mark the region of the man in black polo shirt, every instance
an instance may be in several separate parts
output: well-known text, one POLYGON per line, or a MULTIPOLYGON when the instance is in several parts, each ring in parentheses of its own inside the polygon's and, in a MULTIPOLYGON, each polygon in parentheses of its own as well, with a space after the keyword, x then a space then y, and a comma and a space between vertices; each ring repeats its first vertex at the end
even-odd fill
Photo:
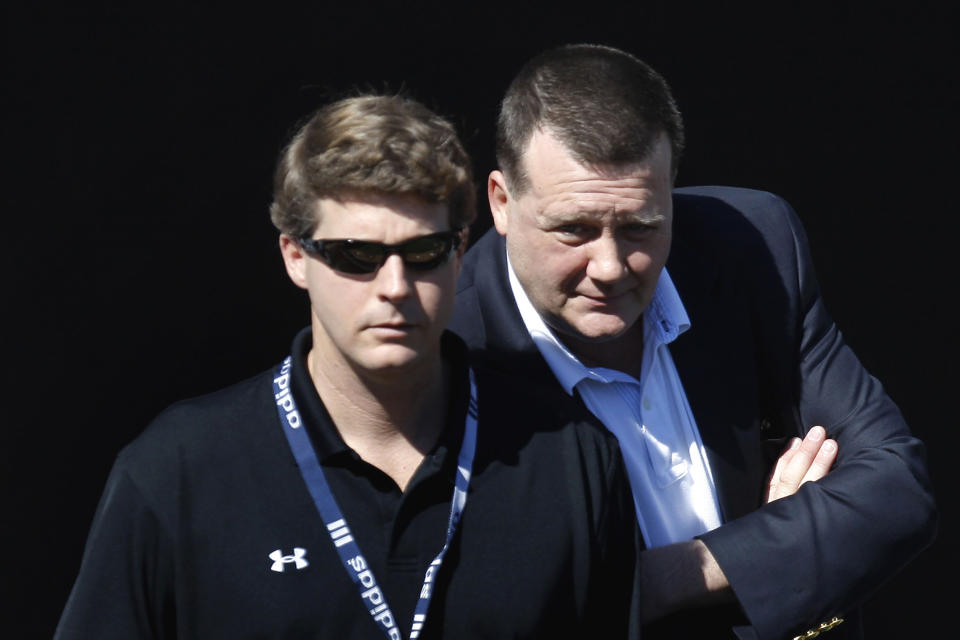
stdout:
POLYGON ((309 294, 312 324, 295 338, 290 356, 274 369, 218 393, 172 405, 119 454, 96 515, 78 578, 57 630, 56 638, 415 638, 636 636, 639 607, 635 556, 638 537, 628 485, 615 439, 589 422, 568 422, 573 409, 534 384, 469 366, 463 342, 443 330, 453 308, 455 285, 475 198, 470 163, 451 125, 411 99, 366 95, 326 105, 295 135, 279 160, 272 213, 288 275, 309 294))

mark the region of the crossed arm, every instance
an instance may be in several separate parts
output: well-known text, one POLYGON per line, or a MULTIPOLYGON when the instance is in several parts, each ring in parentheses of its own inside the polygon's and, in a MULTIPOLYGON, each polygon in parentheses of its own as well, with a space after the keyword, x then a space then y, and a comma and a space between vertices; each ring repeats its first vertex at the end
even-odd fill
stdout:
MULTIPOLYGON (((643 621, 647 623, 679 610, 735 601, 735 597, 724 573, 704 543, 699 540, 691 540, 642 551, 641 576, 644 597, 642 605, 643 621)), ((803 483, 822 479, 829 471, 837 456, 837 442, 826 437, 824 427, 814 426, 803 439, 793 438, 776 463, 768 481, 765 504, 795 493, 803 483)))

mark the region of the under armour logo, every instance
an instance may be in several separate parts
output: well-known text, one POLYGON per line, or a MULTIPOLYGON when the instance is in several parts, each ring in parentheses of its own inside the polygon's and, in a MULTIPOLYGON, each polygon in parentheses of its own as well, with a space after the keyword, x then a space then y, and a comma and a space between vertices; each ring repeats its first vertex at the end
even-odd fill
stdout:
POLYGON ((278 549, 269 554, 269 558, 274 561, 270 568, 273 572, 284 572, 284 564, 294 563, 297 570, 308 567, 309 562, 305 559, 306 549, 295 547, 293 555, 284 555, 280 549, 278 549))

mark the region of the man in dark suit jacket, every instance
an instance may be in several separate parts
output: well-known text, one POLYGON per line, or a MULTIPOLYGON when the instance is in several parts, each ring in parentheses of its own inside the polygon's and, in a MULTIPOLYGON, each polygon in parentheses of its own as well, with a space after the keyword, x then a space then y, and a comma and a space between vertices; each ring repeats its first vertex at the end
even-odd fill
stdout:
POLYGON ((487 186, 495 227, 469 250, 460 279, 453 329, 464 337, 476 358, 521 378, 557 380, 557 393, 573 395, 583 416, 602 421, 617 436, 628 465, 637 513, 648 547, 642 555, 647 636, 771 638, 861 636, 858 607, 888 578, 933 541, 937 513, 925 465, 925 452, 878 381, 863 369, 823 307, 800 220, 783 200, 769 193, 722 187, 672 189, 684 137, 682 122, 665 81, 654 71, 627 53, 606 47, 579 45, 550 50, 528 62, 507 90, 498 122, 497 156, 501 169, 491 173, 487 186))

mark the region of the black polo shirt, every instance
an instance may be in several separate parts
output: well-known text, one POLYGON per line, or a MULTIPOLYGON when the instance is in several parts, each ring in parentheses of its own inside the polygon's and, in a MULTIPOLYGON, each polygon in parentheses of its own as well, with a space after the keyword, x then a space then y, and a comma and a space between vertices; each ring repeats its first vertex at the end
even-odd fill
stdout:
MULTIPOLYGON (((383 638, 338 556, 297 467, 279 422, 272 388, 273 370, 222 391, 171 406, 118 455, 95 517, 79 574, 55 638, 383 638)), ((636 555, 639 540, 628 486, 615 439, 592 423, 568 423, 563 403, 525 381, 477 370, 479 421, 474 471, 460 528, 439 571, 423 638, 523 638, 607 635, 622 637, 634 633, 640 623, 636 555)), ((403 493, 385 473, 365 462, 342 441, 314 388, 304 361, 311 344, 308 328, 294 339, 291 388, 329 485, 405 637, 409 636, 414 608, 426 569, 444 543, 468 394, 464 344, 451 334, 444 335, 443 354, 455 374, 444 433, 417 470, 403 493)))

